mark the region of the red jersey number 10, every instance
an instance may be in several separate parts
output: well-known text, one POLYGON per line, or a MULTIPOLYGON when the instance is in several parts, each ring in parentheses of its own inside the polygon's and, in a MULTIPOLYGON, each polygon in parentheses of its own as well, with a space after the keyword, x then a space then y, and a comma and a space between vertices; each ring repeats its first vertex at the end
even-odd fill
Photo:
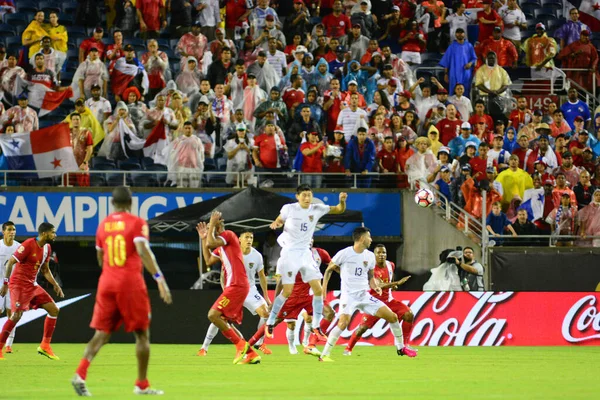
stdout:
POLYGON ((126 244, 125 239, 123 235, 118 234, 114 236, 108 236, 106 239, 107 254, 108 258, 108 263, 110 267, 121 267, 125 265, 126 259, 126 244))

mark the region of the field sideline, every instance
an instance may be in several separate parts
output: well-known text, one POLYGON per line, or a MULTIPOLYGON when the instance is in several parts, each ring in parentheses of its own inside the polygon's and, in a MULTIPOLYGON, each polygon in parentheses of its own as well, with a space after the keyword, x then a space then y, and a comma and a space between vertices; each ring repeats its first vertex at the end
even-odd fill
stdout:
MULTIPOLYGON (((351 399, 401 398, 412 399, 594 399, 599 395, 600 348, 594 347, 445 347, 422 347, 416 360, 396 356, 393 347, 357 347, 351 357, 342 357, 343 346, 337 346, 332 355, 336 363, 320 364, 315 357, 299 354, 291 357, 286 346, 271 346, 275 354, 263 357, 261 365, 232 365, 234 346, 215 345, 210 348, 208 358, 194 356, 199 346, 189 345, 152 345, 150 380, 154 387, 165 390, 163 398, 180 399, 351 399)), ((3 384, 0 393, 0 399, 63 399, 76 397, 69 382, 83 352, 84 344, 54 344, 53 349, 62 359, 56 363, 36 354, 37 344, 16 343, 14 354, 5 355, 6 360, 0 363, 3 384)), ((94 397, 109 399, 131 398, 136 371, 133 345, 113 344, 105 346, 89 370, 88 385, 94 397)))

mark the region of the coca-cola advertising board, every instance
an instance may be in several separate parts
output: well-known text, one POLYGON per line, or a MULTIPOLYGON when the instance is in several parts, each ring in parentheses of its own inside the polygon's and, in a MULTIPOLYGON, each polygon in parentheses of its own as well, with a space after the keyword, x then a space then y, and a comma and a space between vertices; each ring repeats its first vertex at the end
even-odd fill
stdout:
MULTIPOLYGON (((395 298, 403 301, 410 307, 415 317, 414 325, 411 337, 411 344, 418 346, 555 346, 578 345, 600 345, 600 315, 598 308, 600 293, 560 292, 394 292, 395 298)), ((366 332, 361 341, 373 345, 393 345, 393 337, 387 323, 380 319, 374 327, 366 332)), ((354 313, 349 329, 342 334, 340 343, 349 338, 353 329, 360 323, 360 313, 354 313)), ((276 329, 274 343, 286 343, 285 327, 279 325, 276 329)), ((337 312, 339 292, 328 293, 328 301, 337 312)))

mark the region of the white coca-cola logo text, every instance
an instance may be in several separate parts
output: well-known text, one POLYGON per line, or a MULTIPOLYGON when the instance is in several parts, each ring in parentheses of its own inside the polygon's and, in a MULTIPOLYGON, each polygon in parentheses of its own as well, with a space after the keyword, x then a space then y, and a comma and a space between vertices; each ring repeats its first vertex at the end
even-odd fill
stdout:
POLYGON ((571 343, 576 343, 596 339, 600 339, 600 314, 596 306, 597 298, 593 295, 588 295, 577 301, 566 314, 562 326, 562 334, 564 339, 571 343), (585 335, 587 330, 591 327, 593 331, 586 336, 574 337, 571 332, 574 326, 578 332, 585 335))

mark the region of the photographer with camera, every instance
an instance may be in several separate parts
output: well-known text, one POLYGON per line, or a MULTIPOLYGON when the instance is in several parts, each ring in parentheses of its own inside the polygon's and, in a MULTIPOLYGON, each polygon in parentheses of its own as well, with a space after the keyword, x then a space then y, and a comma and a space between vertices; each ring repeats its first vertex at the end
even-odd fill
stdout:
POLYGON ((461 286, 464 291, 484 291, 484 283, 483 279, 484 269, 481 263, 480 263, 475 260, 473 247, 465 247, 462 253, 462 257, 447 257, 448 259, 452 258, 458 268, 458 272, 461 286))

